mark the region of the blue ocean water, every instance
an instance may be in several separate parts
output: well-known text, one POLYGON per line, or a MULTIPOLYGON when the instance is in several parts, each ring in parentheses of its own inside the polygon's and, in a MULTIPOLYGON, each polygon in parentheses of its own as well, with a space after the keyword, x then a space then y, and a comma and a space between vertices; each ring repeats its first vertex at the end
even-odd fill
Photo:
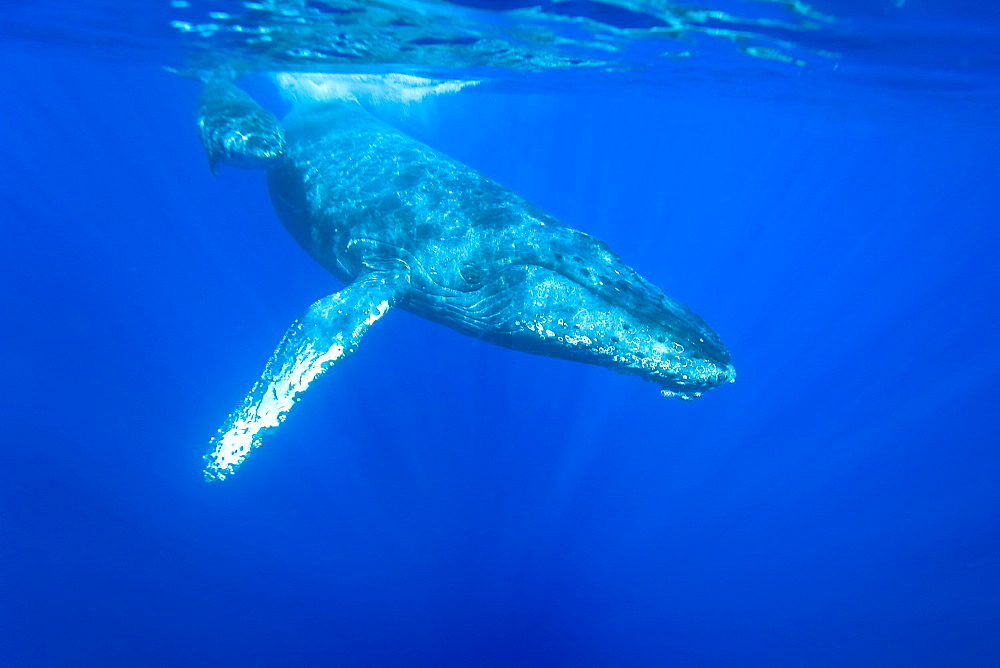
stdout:
MULTIPOLYGON (((0 41, 3 155, 0 185, 4 404, 0 517, 0 664, 16 666, 986 666, 1000 663, 1000 458, 995 423, 1000 375, 996 186, 1000 179, 999 13, 981 3, 817 3, 837 28, 794 37, 808 66, 748 55, 703 33, 659 51, 698 50, 643 71, 648 43, 625 68, 515 67, 472 61, 452 69, 438 52, 412 59, 408 72, 481 78, 463 92, 377 109, 401 129, 501 182, 572 226, 601 238, 644 275, 706 318, 730 349, 739 379, 692 402, 664 398, 648 383, 592 367, 495 348, 398 310, 371 329, 358 353, 316 383, 270 442, 231 481, 203 483, 200 462, 209 439, 254 380, 286 327, 307 305, 341 286, 297 248, 271 210, 262 172, 226 168, 213 180, 193 127, 199 82, 175 73, 197 52, 174 22, 188 3, 53 3, 7 12, 0 41)), ((643 3, 569 3, 573 30, 597 20, 621 30, 644 20, 643 3)), ((275 112, 285 106, 258 62, 239 83, 275 112)), ((465 3, 455 13, 493 10, 496 25, 517 24, 527 3, 465 3)), ((385 60, 349 71, 390 71, 385 60)))

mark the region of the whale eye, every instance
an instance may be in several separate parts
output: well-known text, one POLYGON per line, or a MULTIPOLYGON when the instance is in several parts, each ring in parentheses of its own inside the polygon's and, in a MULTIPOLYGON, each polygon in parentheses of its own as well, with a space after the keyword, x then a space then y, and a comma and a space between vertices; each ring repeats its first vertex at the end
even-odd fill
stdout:
POLYGON ((485 275, 484 271, 473 263, 465 262, 459 270, 462 278, 471 285, 477 285, 483 282, 485 275))

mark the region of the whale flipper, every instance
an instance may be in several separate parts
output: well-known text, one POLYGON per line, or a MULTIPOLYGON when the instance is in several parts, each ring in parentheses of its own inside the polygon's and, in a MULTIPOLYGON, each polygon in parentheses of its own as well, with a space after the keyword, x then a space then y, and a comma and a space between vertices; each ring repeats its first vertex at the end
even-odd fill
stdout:
POLYGON ((212 440, 210 450, 205 456, 205 478, 209 481, 220 481, 233 474, 252 450, 261 444, 261 439, 280 425, 300 394, 320 375, 331 366, 353 354, 367 329, 406 296, 409 286, 409 275, 406 266, 390 265, 361 275, 345 289, 317 301, 291 325, 268 362, 262 377, 254 385, 238 409, 232 412, 223 426, 212 440))

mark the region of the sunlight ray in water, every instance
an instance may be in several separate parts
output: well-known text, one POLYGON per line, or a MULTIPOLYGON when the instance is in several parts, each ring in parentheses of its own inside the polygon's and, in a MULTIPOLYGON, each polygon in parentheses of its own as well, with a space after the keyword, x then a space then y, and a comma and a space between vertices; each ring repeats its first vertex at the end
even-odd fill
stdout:
POLYGON ((5 389, 0 527, 5 616, 0 666, 949 666, 990 666, 1000 654, 1000 456, 994 416, 1000 388, 1000 267, 995 190, 1000 178, 1000 3, 830 0, 43 0, 4 3, 0 28, 4 176, 1 187, 5 389), (692 304, 718 329, 741 374, 701 320, 667 293, 692 304))

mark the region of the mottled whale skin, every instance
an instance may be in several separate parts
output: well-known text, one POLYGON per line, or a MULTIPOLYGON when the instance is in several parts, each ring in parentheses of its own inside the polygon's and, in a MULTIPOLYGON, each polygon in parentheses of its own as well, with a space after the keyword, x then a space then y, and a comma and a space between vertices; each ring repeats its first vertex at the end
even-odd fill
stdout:
MULTIPOLYGON (((301 392, 324 370, 355 351, 365 330, 395 306, 474 337, 516 350, 603 366, 621 373, 637 375, 658 385, 664 395, 690 399, 736 377, 728 351, 707 324, 687 307, 674 301, 629 267, 601 241, 566 226, 503 186, 379 121, 356 103, 339 101, 304 107, 284 119, 282 157, 267 164, 270 195, 279 217, 297 242, 318 262, 348 286, 340 292, 318 301, 289 329, 258 382, 217 435, 206 458, 206 479, 221 480, 232 474, 265 434, 278 426, 301 392)), ((248 136, 258 131, 253 120, 240 131, 248 136)))

